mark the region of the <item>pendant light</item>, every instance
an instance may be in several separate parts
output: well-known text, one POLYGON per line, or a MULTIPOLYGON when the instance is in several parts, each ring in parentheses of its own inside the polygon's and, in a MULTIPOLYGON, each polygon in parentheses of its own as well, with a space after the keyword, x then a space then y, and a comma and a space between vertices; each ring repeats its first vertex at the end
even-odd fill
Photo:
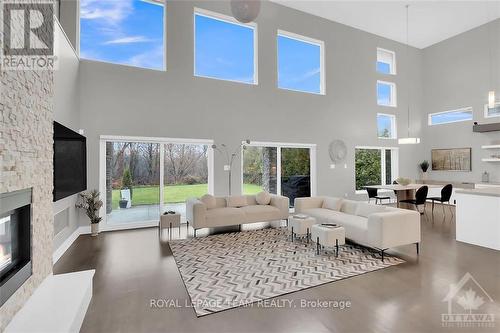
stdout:
MULTIPOLYGON (((420 138, 416 137, 411 137, 410 134, 410 76, 408 71, 407 87, 408 91, 407 95, 408 99, 407 113, 408 127, 408 135, 406 138, 402 138, 398 139, 398 143, 401 144, 419 144, 420 142, 420 138)), ((409 5, 406 5, 406 56, 408 64, 408 69, 410 69, 409 62, 409 5)))
POLYGON ((259 13, 261 4, 261 0, 231 0, 230 4, 232 13, 234 18, 238 21, 242 23, 248 23, 254 21, 257 17, 259 13))

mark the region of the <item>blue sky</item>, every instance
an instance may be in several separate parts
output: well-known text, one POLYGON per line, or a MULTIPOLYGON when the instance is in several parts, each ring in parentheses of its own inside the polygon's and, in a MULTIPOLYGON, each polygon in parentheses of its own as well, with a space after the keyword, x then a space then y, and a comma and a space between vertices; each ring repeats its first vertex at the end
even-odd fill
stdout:
POLYGON ((391 137, 391 129, 392 131, 391 123, 391 117, 383 115, 377 115, 378 136, 382 138, 386 128, 388 131, 389 137, 391 137))
POLYGON ((382 83, 377 83, 377 101, 378 105, 391 105, 390 97, 391 95, 391 90, 390 85, 382 83))
POLYGON ((90 59, 154 69, 163 69, 164 50, 163 45, 163 6, 153 4, 138 0, 80 0, 80 7, 81 25, 80 54, 82 58, 90 59))
POLYGON ((279 35, 277 39, 278 55, 278 87, 288 89, 317 93, 320 93, 320 82, 321 78, 320 67, 320 55, 321 49, 319 45, 304 42, 284 36, 279 35))
POLYGON ((247 83, 254 83, 254 30, 251 28, 210 18, 200 15, 196 15, 195 28, 196 26, 195 35, 196 46, 195 53, 195 75, 204 76, 236 81, 247 83))
POLYGON ((432 124, 441 124, 451 122, 461 121, 472 120, 472 115, 471 111, 467 112, 468 111, 454 111, 456 112, 451 112, 432 115, 432 124))

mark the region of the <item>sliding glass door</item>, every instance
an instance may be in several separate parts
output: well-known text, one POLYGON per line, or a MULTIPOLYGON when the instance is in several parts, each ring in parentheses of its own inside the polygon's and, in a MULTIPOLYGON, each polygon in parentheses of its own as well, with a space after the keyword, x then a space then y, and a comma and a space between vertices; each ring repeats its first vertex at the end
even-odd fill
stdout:
POLYGON ((254 194, 264 190, 274 194, 279 194, 289 197, 291 206, 293 206, 294 199, 298 197, 305 197, 310 196, 315 193, 314 162, 316 145, 293 144, 259 143, 253 142, 250 145, 246 145, 242 152, 242 194, 254 194))
POLYGON ((106 220, 108 224, 113 225, 127 224, 139 221, 148 221, 157 219, 159 215, 160 191, 160 167, 159 144, 153 143, 118 141, 106 142, 106 220))
POLYGON ((208 177, 209 179, 208 166, 208 156, 209 146, 204 144, 165 144, 164 149, 164 184, 163 203, 164 211, 172 211, 179 212, 184 218, 186 211, 185 203, 188 198, 195 197, 201 197, 209 192, 208 177))
POLYGON ((212 164, 213 154, 210 140, 162 139, 115 137, 101 137, 101 183, 100 187, 104 204, 104 229, 117 229, 156 225, 161 214, 167 211, 172 211, 180 213, 184 223, 186 210, 185 203, 188 198, 195 197, 200 197, 207 193, 213 193, 213 169, 212 164))

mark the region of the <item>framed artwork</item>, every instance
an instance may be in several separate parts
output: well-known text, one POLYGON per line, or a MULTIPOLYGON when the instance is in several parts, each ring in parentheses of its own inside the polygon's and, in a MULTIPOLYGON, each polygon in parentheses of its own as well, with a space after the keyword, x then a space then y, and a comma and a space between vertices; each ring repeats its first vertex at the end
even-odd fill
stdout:
POLYGON ((432 149, 431 153, 432 155, 432 171, 472 171, 471 164, 471 152, 472 148, 452 148, 448 149, 432 149))

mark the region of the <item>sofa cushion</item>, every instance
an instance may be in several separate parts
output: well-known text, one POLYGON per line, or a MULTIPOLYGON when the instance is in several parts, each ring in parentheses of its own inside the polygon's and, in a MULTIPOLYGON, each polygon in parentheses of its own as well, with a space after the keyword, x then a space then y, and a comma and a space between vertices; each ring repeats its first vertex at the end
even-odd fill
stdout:
POLYGON ((340 210, 342 203, 343 198, 325 197, 323 201, 322 208, 323 208, 336 211, 340 211, 340 210))
POLYGON ((374 213, 386 211, 386 207, 378 205, 369 204, 364 202, 360 202, 357 207, 355 216, 356 215, 368 218, 369 215, 374 213))
POLYGON ((238 208, 225 207, 223 208, 216 208, 207 210, 205 215, 206 219, 206 227, 215 226, 220 226, 237 225, 241 224, 245 222, 245 214, 242 210, 238 208))
POLYGON ((269 205, 269 204, 271 200, 271 196, 268 192, 264 191, 257 193, 256 197, 255 197, 258 204, 259 205, 269 205))
POLYGON ((317 223, 333 223, 337 224, 337 220, 342 216, 347 214, 345 214, 340 212, 322 208, 312 208, 303 210, 303 214, 313 217, 317 220, 317 223))
POLYGON ((343 199, 340 211, 345 213, 348 214, 355 215, 356 213, 357 206, 359 202, 357 201, 343 199))
POLYGON ((247 200, 245 196, 228 196, 227 198, 226 196, 227 206, 228 207, 242 207, 247 206, 247 200))
POLYGON ((204 203, 207 208, 207 209, 211 209, 216 208, 216 199, 213 195, 207 194, 206 194, 200 198, 200 201, 204 203))
POLYGON ((239 210, 243 211, 245 215, 245 219, 247 223, 254 222, 258 222, 274 220, 281 220, 281 213, 279 209, 273 206, 267 205, 250 205, 243 207, 239 208, 239 210))
POLYGON ((336 220, 336 224, 340 224, 345 228, 346 238, 363 245, 369 245, 368 224, 368 219, 364 217, 360 216, 353 215, 343 214, 342 218, 337 221, 336 220))

